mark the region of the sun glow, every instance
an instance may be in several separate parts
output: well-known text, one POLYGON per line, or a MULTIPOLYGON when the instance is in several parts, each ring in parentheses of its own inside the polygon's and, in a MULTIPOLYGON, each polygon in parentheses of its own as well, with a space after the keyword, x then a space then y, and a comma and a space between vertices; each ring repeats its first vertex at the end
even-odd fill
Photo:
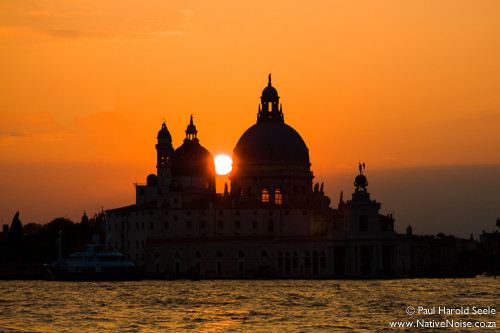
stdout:
POLYGON ((217 155, 214 159, 216 171, 217 174, 221 175, 225 175, 229 173, 232 169, 232 160, 229 156, 224 154, 219 154, 221 155, 217 155))

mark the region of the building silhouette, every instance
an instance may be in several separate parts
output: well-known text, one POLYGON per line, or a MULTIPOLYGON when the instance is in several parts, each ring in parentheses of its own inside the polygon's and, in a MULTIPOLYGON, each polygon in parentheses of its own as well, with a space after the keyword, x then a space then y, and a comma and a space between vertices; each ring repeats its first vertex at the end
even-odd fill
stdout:
POLYGON ((392 216, 379 215, 381 204, 371 199, 363 164, 355 178, 353 197, 344 203, 342 194, 336 209, 330 206, 330 200, 324 193, 323 184, 314 184, 308 148, 298 132, 284 122, 284 115, 277 91, 272 85, 270 74, 268 84, 263 91, 257 115, 257 122, 243 133, 233 150, 233 169, 230 174, 230 186, 225 187, 224 193, 217 194, 215 186, 215 169, 213 157, 200 143, 192 116, 186 130, 186 136, 181 146, 174 150, 171 135, 164 122, 157 136, 157 173, 148 176, 146 184, 136 184, 136 204, 106 211, 106 229, 108 245, 123 253, 140 267, 147 276, 165 277, 184 276, 207 278, 303 277, 308 278, 353 277, 376 277, 393 276, 396 272, 396 235, 392 216))

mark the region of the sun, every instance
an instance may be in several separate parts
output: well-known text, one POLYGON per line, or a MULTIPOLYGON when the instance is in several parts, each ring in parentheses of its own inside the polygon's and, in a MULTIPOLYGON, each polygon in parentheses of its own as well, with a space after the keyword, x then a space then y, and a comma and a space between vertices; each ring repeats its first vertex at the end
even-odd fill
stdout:
POLYGON ((218 154, 214 159, 216 171, 217 174, 221 175, 225 175, 229 173, 232 169, 232 160, 228 155, 222 154, 218 154))

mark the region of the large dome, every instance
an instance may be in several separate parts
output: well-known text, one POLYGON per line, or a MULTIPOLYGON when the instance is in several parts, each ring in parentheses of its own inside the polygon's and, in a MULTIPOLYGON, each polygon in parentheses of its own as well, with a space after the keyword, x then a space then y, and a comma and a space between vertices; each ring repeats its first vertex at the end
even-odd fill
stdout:
POLYGON ((172 163, 172 171, 174 176, 215 176, 215 166, 213 157, 209 151, 203 147, 197 142, 190 142, 188 141, 174 151, 172 163))
POLYGON ((261 122, 254 125, 247 130, 240 138, 233 152, 233 162, 235 165, 268 163, 273 164, 277 163, 296 164, 309 164, 309 155, 307 146, 299 134, 294 129, 283 122, 277 121, 270 121, 268 122, 261 122))

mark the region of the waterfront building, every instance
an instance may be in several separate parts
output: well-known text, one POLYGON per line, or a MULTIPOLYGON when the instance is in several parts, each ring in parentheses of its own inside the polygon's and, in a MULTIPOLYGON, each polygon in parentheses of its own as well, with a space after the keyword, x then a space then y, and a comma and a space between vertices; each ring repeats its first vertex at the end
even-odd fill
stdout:
POLYGON ((380 204, 370 198, 364 166, 360 164, 359 175, 355 176, 353 199, 344 202, 342 194, 337 208, 333 209, 321 183, 314 184, 308 148, 299 133, 286 123, 277 90, 271 85, 271 75, 262 95, 256 123, 243 133, 233 150, 233 169, 230 174, 230 183, 221 194, 216 193, 214 160, 210 152, 201 145, 192 116, 186 130, 186 136, 181 146, 174 150, 170 133, 163 122, 157 137, 157 173, 148 176, 145 184, 136 184, 136 204, 106 211, 106 229, 108 245, 122 252, 148 275, 157 277, 184 276, 207 278, 237 278, 276 277, 289 278, 376 277, 393 276, 396 271, 396 237, 393 217, 379 214, 380 204))

